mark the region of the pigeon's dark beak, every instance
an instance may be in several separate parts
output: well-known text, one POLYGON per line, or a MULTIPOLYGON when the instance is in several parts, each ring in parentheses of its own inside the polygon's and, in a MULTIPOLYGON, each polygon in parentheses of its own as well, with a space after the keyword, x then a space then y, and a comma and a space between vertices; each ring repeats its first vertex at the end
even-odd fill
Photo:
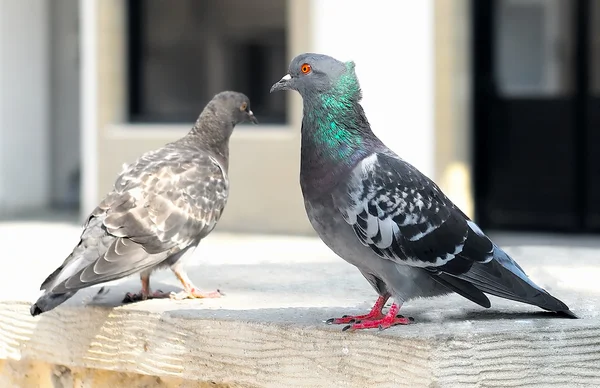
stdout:
POLYGON ((248 120, 254 124, 258 124, 259 123, 257 119, 254 115, 252 111, 250 109, 247 113, 248 117, 248 120))
POLYGON ((290 80, 293 78, 288 74, 286 74, 283 78, 272 86, 270 90, 270 94, 276 91, 289 90, 291 89, 290 84, 290 80))

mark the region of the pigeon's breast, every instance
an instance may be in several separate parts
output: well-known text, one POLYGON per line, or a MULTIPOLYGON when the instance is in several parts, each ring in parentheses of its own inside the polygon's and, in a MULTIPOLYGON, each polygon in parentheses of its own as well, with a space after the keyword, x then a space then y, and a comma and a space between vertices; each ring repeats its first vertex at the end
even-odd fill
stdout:
POLYGON ((346 222, 343 218, 340 212, 336 210, 330 196, 324 196, 316 200, 305 199, 305 208, 311 224, 324 243, 336 254, 351 264, 363 269, 366 269, 365 265, 371 255, 378 259, 371 250, 360 243, 351 227, 346 222))
POLYGON ((313 227, 324 243, 335 253, 349 263, 357 267, 361 272, 373 275, 385 282, 386 287, 399 302, 407 301, 416 297, 425 297, 441 295, 450 292, 433 280, 426 271, 397 263, 377 256, 371 249, 363 245, 356 236, 354 230, 346 222, 339 211, 334 207, 333 200, 320 198, 323 200, 315 200, 305 199, 306 212, 313 227))

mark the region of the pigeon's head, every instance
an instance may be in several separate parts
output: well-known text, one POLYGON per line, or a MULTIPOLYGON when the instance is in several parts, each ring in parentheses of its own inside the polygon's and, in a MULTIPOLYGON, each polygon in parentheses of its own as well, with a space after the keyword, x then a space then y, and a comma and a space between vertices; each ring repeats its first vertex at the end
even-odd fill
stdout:
POLYGON ((342 62, 336 59, 326 55, 311 53, 304 53, 294 58, 291 62, 287 74, 279 81, 272 86, 270 92, 285 90, 295 90, 299 92, 304 99, 318 95, 327 94, 346 95, 351 98, 356 97, 360 98, 360 87, 354 69, 355 65, 353 61, 347 62, 342 62))
POLYGON ((234 126, 245 121, 249 121, 255 124, 259 124, 250 107, 250 100, 245 94, 232 91, 224 91, 214 96, 214 97, 207 107, 214 111, 219 117, 225 117, 231 120, 231 121, 234 126))

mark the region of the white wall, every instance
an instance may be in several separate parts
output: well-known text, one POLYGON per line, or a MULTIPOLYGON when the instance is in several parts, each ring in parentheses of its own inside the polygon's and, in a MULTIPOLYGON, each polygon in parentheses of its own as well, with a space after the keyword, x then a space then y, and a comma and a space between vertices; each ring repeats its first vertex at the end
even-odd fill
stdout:
POLYGON ((342 61, 354 60, 363 92, 363 105, 374 132, 392 149, 423 172, 433 178, 435 156, 434 151, 433 125, 434 121, 434 8, 433 0, 389 0, 373 2, 361 0, 312 0, 312 46, 314 52, 330 55, 342 61))
POLYGON ((97 122, 98 118, 98 60, 97 56, 98 46, 97 32, 98 4, 95 0, 79 0, 79 36, 80 78, 79 82, 80 92, 80 131, 81 168, 80 215, 83 220, 97 205, 99 200, 98 195, 98 183, 99 179, 98 168, 98 146, 97 142, 98 132, 97 122))
POLYGON ((8 214, 28 208, 43 207, 47 202, 49 195, 49 175, 50 166, 48 130, 49 122, 49 92, 48 9, 49 3, 45 0, 0 0, 0 214, 8 214))

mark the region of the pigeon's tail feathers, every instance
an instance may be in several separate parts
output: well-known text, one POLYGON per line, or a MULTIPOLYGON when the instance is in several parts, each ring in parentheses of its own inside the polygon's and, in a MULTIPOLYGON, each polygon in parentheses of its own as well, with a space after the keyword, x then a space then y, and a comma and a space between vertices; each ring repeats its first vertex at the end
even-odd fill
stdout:
POLYGON ((483 307, 487 308, 491 307, 491 303, 484 293, 472 284, 469 282, 444 273, 440 273, 432 276, 433 279, 447 288, 483 307))
MULTIPOLYGON (((45 279, 40 286, 40 290, 52 291, 54 287, 67 279, 79 271, 84 267, 93 261, 94 257, 97 255, 97 251, 93 251, 93 249, 86 249, 80 242, 61 266, 60 266, 45 279)), ((56 294, 63 294, 60 292, 56 294)))
POLYGON ((537 285, 528 277, 520 266, 506 254, 503 250, 496 246, 494 250, 494 258, 490 261, 486 263, 475 262, 469 271, 457 277, 469 282, 482 291, 503 298, 529 304, 534 305, 546 310, 556 312, 569 317, 578 318, 570 311, 568 306, 537 285))
POLYGON ((50 292, 46 293, 39 298, 30 308, 30 312, 32 316, 36 316, 40 314, 51 310, 63 303, 74 295, 75 295, 76 291, 64 293, 54 293, 50 292))
POLYGON ((45 290, 51 288, 52 284, 59 275, 64 268, 64 264, 59 267, 46 278, 43 282, 40 287, 40 290, 45 290))
POLYGON ((95 236, 79 243, 63 264, 44 280, 40 289, 59 295, 98 284, 122 278, 152 267, 165 260, 171 252, 167 249, 156 253, 148 253, 143 246, 127 238, 110 236, 103 228, 91 232, 97 232, 95 236))
POLYGON ((91 263, 82 267, 82 263, 86 263, 85 258, 78 257, 68 264, 61 266, 45 280, 41 287, 47 291, 30 307, 30 313, 35 316, 53 309, 72 297, 79 289, 114 280, 133 274, 152 267, 166 258, 167 252, 153 255, 145 254, 142 258, 143 260, 133 262, 129 268, 124 265, 128 263, 124 260, 118 261, 110 261, 111 256, 104 255, 91 263), (96 272, 99 269, 103 271, 96 272))

